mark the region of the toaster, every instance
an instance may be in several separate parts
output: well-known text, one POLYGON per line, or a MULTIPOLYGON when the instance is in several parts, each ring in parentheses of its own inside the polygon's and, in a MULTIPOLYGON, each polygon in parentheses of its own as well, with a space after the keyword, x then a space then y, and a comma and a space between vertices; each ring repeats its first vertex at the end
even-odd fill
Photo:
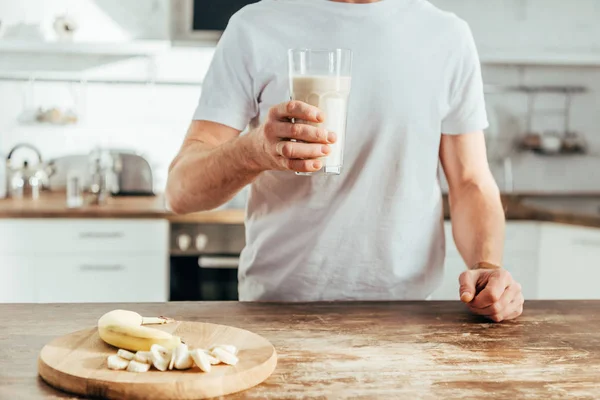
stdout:
POLYGON ((149 163, 144 157, 133 152, 121 151, 113 151, 111 155, 113 159, 114 172, 116 176, 116 184, 113 190, 113 195, 120 196, 152 196, 155 194, 153 188, 153 176, 151 167, 149 163))

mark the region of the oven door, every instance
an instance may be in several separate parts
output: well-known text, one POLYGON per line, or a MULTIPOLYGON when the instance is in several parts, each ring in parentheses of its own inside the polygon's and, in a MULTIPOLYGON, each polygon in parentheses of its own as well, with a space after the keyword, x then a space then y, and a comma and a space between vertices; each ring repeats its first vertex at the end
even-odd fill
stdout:
POLYGON ((170 278, 170 301, 238 301, 238 281, 237 276, 239 261, 239 256, 221 255, 204 255, 199 257, 189 256, 181 256, 171 257, 170 278))

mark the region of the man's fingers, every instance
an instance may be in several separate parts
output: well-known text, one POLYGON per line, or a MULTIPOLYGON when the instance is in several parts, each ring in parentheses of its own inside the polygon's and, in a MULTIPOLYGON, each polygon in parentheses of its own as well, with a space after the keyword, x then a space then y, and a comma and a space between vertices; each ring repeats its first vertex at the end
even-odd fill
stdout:
POLYGON ((514 319, 518 317, 522 314, 524 306, 524 300, 521 300, 521 302, 516 302, 516 304, 512 312, 508 314, 508 315, 504 317, 504 320, 509 320, 514 319))
POLYGON ((331 148, 327 145, 285 141, 280 141, 276 146, 276 151, 281 156, 290 159, 313 159, 325 156, 331 152, 331 148))
POLYGON ((510 304, 508 308, 503 312, 489 316, 487 317, 496 322, 500 322, 502 321, 514 319, 521 315, 523 311, 523 300, 521 295, 521 300, 516 300, 510 304))
POLYGON ((270 109, 270 118, 282 121, 286 121, 293 118, 315 123, 320 123, 324 121, 323 113, 316 107, 300 101, 292 100, 292 101, 281 103, 275 106, 270 109))
POLYGON ((323 166, 321 160, 304 160, 290 159, 282 158, 282 162, 284 167, 289 170, 297 172, 316 172, 320 170, 323 166))
POLYGON ((468 303, 472 301, 475 296, 476 292, 476 284, 479 274, 475 271, 465 271, 459 276, 459 280, 460 288, 459 287, 460 298, 464 303, 468 303))
POLYGON ((336 141, 336 133, 330 132, 323 128, 319 128, 314 126, 301 123, 277 122, 270 122, 268 130, 268 134, 275 138, 282 139, 293 139, 300 141, 312 143, 331 144, 336 141))
POLYGON ((476 303, 477 297, 474 302, 470 304, 472 310, 480 315, 489 316, 505 314, 511 305, 521 296, 521 286, 518 282, 513 282, 504 292, 501 296, 499 300, 488 306, 481 308, 477 307, 476 303))
POLYGON ((492 305, 500 300, 506 289, 510 284, 514 282, 509 272, 505 270, 498 270, 490 274, 486 285, 482 291, 477 295, 471 304, 472 307, 479 308, 484 308, 492 305))

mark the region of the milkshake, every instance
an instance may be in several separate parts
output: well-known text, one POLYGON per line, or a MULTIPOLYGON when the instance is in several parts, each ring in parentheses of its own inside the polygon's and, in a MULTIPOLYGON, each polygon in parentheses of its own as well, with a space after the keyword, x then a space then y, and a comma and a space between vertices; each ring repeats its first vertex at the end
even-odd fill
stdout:
MULTIPOLYGON (((323 168, 317 173, 334 174, 340 174, 343 166, 343 156, 346 130, 347 108, 351 85, 351 73, 352 51, 343 49, 321 50, 300 49, 302 50, 289 50, 289 69, 290 93, 292 99, 304 102, 318 108, 324 113, 325 119, 323 123, 319 124, 309 123, 312 125, 321 127, 336 134, 337 142, 331 145, 331 151, 327 156, 322 158, 323 168)), ((296 173, 300 175, 312 175, 312 173, 296 173)), ((294 121, 298 123, 308 123, 305 121, 294 121)))
POLYGON ((320 109, 325 114, 325 121, 321 124, 312 124, 323 128, 336 134, 337 138, 336 143, 330 145, 331 151, 327 156, 323 158, 323 173, 340 174, 343 163, 343 155, 345 136, 348 98, 350 93, 351 77, 343 76, 296 76, 292 77, 292 99, 307 103, 320 109))

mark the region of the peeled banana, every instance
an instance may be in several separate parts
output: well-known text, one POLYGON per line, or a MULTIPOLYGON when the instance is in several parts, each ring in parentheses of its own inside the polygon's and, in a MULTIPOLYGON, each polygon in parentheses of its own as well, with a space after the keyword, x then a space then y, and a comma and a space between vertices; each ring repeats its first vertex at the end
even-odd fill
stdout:
POLYGON ((153 344, 157 344, 169 350, 176 348, 181 342, 180 338, 169 333, 156 329, 144 326, 142 325, 157 324, 163 324, 173 321, 163 317, 143 317, 136 312, 123 310, 113 310, 103 315, 98 321, 98 331, 101 339, 107 343, 118 348, 133 351, 149 351, 153 344))

